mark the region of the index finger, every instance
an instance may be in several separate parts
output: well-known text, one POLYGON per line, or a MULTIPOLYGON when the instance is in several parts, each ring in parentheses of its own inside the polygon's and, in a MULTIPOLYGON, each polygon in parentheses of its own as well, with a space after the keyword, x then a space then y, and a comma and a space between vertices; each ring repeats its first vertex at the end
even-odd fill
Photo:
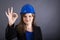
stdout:
POLYGON ((13 7, 11 7, 11 13, 13 13, 13 7))

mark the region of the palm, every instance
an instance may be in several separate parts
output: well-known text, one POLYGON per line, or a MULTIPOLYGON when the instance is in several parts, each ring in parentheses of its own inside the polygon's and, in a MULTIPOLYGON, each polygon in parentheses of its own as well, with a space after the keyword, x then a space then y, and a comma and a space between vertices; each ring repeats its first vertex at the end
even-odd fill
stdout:
POLYGON ((6 12, 6 16, 8 17, 9 23, 10 25, 11 23, 11 25, 15 23, 15 22, 18 17, 17 13, 14 13, 13 11, 13 7, 11 7, 11 12, 9 8, 8 7, 8 12, 6 12))

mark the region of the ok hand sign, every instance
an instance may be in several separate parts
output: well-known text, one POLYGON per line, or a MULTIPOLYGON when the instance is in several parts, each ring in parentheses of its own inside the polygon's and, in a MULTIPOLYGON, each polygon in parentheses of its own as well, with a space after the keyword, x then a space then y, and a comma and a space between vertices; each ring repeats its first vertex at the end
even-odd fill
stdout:
POLYGON ((5 12, 9 22, 9 26, 10 25, 14 24, 17 18, 18 18, 18 14, 14 12, 13 13, 13 8, 14 7, 11 7, 11 11, 9 7, 7 12, 5 12))

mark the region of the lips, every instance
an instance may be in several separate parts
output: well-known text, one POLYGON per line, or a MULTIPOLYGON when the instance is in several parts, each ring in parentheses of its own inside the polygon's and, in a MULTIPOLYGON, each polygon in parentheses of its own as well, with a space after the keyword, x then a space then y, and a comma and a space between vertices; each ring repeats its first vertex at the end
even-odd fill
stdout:
POLYGON ((26 22, 29 22, 27 19, 26 22))

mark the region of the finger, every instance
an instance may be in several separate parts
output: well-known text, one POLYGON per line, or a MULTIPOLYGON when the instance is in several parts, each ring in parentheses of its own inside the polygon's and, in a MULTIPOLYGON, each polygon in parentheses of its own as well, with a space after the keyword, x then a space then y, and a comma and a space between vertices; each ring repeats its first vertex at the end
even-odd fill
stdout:
POLYGON ((18 19, 18 14, 16 14, 16 15, 18 19))
POLYGON ((15 18, 18 18, 18 14, 16 13, 13 14, 17 17, 15 18))
POLYGON ((13 7, 11 7, 11 13, 13 13, 13 7))
POLYGON ((8 18, 8 15, 6 11, 5 12, 5 13, 8 18))
POLYGON ((8 8, 8 14, 10 14, 10 8, 8 8))

